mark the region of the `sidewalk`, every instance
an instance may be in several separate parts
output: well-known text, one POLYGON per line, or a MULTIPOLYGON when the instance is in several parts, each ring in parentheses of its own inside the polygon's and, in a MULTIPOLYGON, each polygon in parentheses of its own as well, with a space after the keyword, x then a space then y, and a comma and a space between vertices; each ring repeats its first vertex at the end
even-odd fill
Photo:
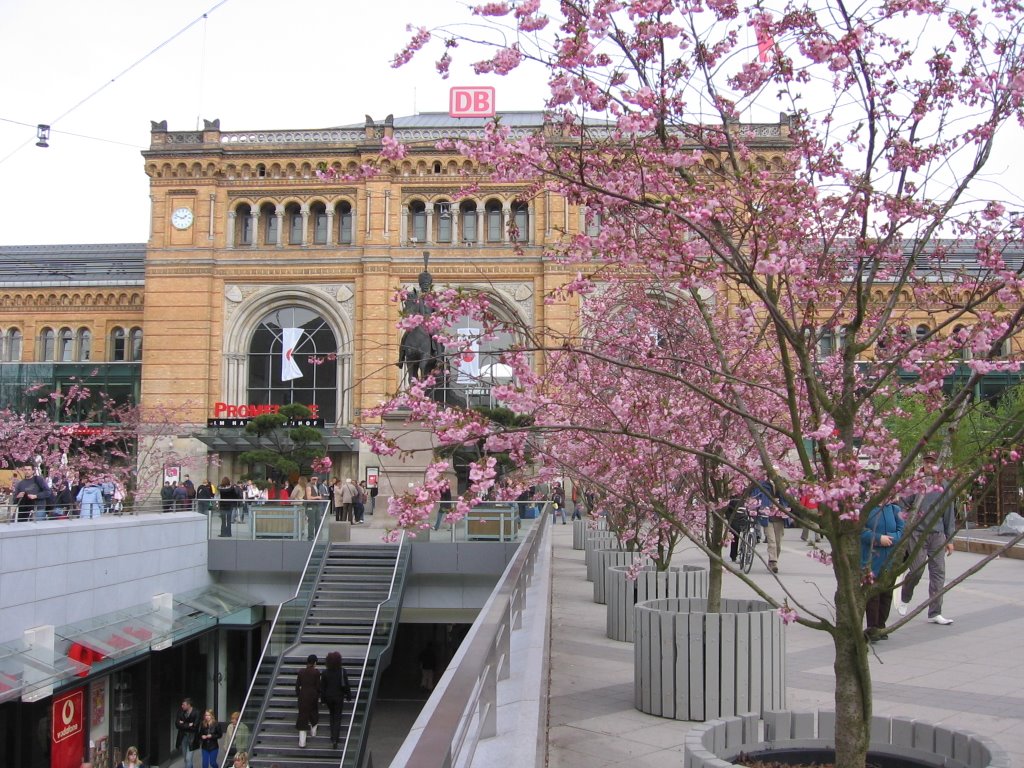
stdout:
MULTIPOLYGON (((952 626, 931 625, 920 615, 874 648, 871 664, 875 713, 917 717, 970 730, 994 739, 1016 765, 1024 765, 1024 655, 1019 648, 1024 638, 1024 564, 1002 557, 946 596, 942 613, 956 621, 952 626)), ((592 583, 586 581, 583 552, 572 549, 571 526, 553 526, 553 576, 548 763, 549 768, 664 768, 682 765, 682 740, 691 723, 666 720, 640 713, 633 707, 633 645, 605 638, 606 606, 593 603, 592 583)), ((833 646, 828 634, 792 625, 787 628, 788 706, 802 710, 834 707, 833 646)), ((797 529, 786 530, 780 577, 791 594, 815 612, 827 612, 834 589, 830 571, 808 558, 797 529)), ((959 550, 947 560, 947 580, 952 580, 983 556, 959 550)), ((784 592, 761 562, 756 561, 751 574, 779 599, 784 592)), ((672 563, 706 565, 706 559, 692 546, 682 546, 672 563)), ((724 596, 751 598, 749 590, 736 578, 726 576, 724 596)), ((926 578, 918 588, 917 598, 927 591, 926 578)), ((974 546, 985 537, 973 531, 974 546)))

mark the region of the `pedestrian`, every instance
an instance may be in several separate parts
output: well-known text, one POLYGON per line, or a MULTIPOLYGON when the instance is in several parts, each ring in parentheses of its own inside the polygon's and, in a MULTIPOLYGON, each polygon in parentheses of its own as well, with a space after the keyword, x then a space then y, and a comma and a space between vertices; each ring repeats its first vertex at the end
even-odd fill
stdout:
MULTIPOLYGON (((814 525, 810 520, 806 520, 802 526, 801 540, 805 542, 807 546, 812 546, 821 542, 822 537, 819 529, 812 526, 814 525)), ((818 509, 817 501, 813 501, 808 494, 800 498, 800 504, 808 510, 813 511, 818 509)))
POLYGON ((572 496, 573 508, 571 518, 573 521, 578 520, 582 520, 582 513, 585 507, 585 496, 581 483, 575 482, 572 488, 572 496))
MULTIPOLYGON (((900 598, 896 604, 899 616, 906 616, 916 587, 920 581, 927 563, 929 578, 928 622, 939 625, 950 625, 954 621, 942 615, 942 592, 945 581, 945 557, 951 556, 954 550, 952 539, 956 529, 953 499, 948 497, 948 484, 942 482, 936 490, 926 492, 918 499, 916 495, 909 497, 906 502, 906 508, 912 512, 917 506, 919 513, 914 517, 908 537, 907 552, 912 561, 903 582, 900 598)), ((934 483, 940 480, 936 453, 930 452, 924 456, 924 472, 934 483)))
POLYGON ((143 768, 143 764, 139 757, 138 747, 129 746, 121 763, 119 768, 143 768))
POLYGON ((71 516, 72 509, 74 504, 75 498, 72 493, 71 488, 66 479, 62 479, 58 481, 55 493, 55 517, 66 519, 71 516))
POLYGON ((212 506, 214 495, 213 487, 209 479, 206 479, 196 490, 197 511, 201 514, 208 515, 212 506))
POLYGON ((749 505, 756 510, 758 521, 765 529, 768 552, 768 568, 773 573, 779 573, 778 563, 781 555, 787 513, 777 494, 775 483, 770 479, 766 479, 753 485, 748 494, 748 498, 756 504, 749 505))
POLYGON ((452 493, 450 480, 447 480, 441 491, 440 496, 434 530, 439 530, 445 516, 452 511, 452 493))
POLYGON ((219 752, 219 741, 223 734, 220 723, 216 719, 212 709, 207 709, 204 714, 199 729, 199 733, 202 761, 202 768, 219 768, 218 756, 219 752))
POLYGON ((178 512, 188 511, 191 505, 191 503, 186 486, 178 484, 174 486, 173 492, 174 508, 178 512))
POLYGON ((248 752, 246 751, 241 751, 234 755, 233 760, 233 768, 250 768, 248 752))
MULTIPOLYGON (((898 504, 891 503, 872 509, 869 513, 864 529, 861 534, 861 567, 870 571, 873 583, 877 583, 885 570, 891 566, 891 553, 903 536, 904 528, 903 510, 898 504)), ((873 643, 882 639, 887 639, 888 635, 884 632, 893 600, 893 590, 891 586, 874 594, 867 600, 865 608, 866 622, 865 635, 868 641, 873 643)))
POLYGON ((565 510, 565 499, 564 492, 560 483, 556 483, 551 493, 551 501, 552 505, 553 519, 560 514, 562 524, 567 525, 565 510))
POLYGON ((375 510, 375 502, 379 492, 379 482, 375 477, 370 485, 369 483, 369 512, 372 517, 375 510))
POLYGON ((231 713, 230 717, 230 721, 225 731, 228 745, 228 755, 232 756, 239 752, 246 753, 248 749, 249 733, 249 729, 247 725, 240 721, 240 712, 236 711, 231 713))
POLYGON ((35 465, 24 465, 21 471, 21 480, 14 486, 13 497, 18 508, 16 521, 41 520, 45 518, 46 501, 51 497, 52 493, 44 478, 40 476, 35 465))
POLYGON ((355 498, 358 492, 356 487, 350 478, 346 478, 344 482, 336 488, 335 503, 335 509, 336 521, 353 521, 354 503, 355 498))
POLYGON ((341 654, 336 651, 329 653, 326 658, 326 669, 321 678, 323 703, 328 707, 329 713, 330 735, 333 749, 338 749, 340 738, 340 731, 343 703, 352 699, 351 690, 341 654))
POLYGON ((193 482, 190 478, 190 475, 186 474, 184 480, 182 484, 185 488, 189 500, 195 499, 196 495, 196 488, 193 482))
POLYGON ((76 497, 80 510, 80 517, 84 519, 97 518, 101 516, 104 506, 104 500, 102 490, 102 484, 98 481, 91 481, 81 487, 76 497))
POLYGON ((364 524, 365 508, 369 500, 369 496, 365 481, 361 481, 357 486, 357 495, 354 504, 354 512, 357 523, 364 524))
POLYGON ((318 660, 316 654, 310 654, 307 658, 307 666, 297 673, 295 685, 295 693, 298 705, 298 712, 296 720, 296 728, 299 733, 299 746, 305 749, 307 738, 307 732, 315 739, 319 716, 319 703, 321 692, 321 675, 316 666, 318 660))
POLYGON ((200 724, 198 711, 194 708, 191 698, 184 698, 176 717, 176 727, 177 731, 175 747, 181 750, 185 768, 193 768, 193 751, 200 748, 199 730, 200 724))
POLYGON ((436 657, 432 640, 428 642, 419 655, 418 660, 421 670, 420 688, 429 693, 433 690, 435 685, 436 657))
POLYGON ((160 491, 161 504, 163 513, 168 513, 173 511, 173 488, 170 481, 165 480, 160 491))
POLYGON ((241 489, 234 485, 229 477, 225 476, 221 480, 218 490, 220 497, 219 513, 221 522, 221 537, 232 537, 232 521, 243 501, 241 489))

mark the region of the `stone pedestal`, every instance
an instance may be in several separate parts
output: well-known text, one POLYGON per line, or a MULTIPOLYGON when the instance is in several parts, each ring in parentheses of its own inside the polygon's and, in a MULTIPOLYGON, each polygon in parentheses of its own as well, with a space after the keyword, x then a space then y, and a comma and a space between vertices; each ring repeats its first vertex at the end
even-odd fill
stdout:
MULTIPOLYGON (((392 496, 399 496, 407 492, 411 485, 418 485, 424 481, 426 467, 434 461, 434 452, 438 444, 431 425, 422 423, 406 424, 407 412, 396 412, 384 417, 383 430, 396 439, 401 453, 391 456, 379 455, 378 495, 375 504, 375 514, 387 514, 389 501, 392 496)), ((455 476, 451 474, 453 493, 456 489, 455 476)), ((434 522, 433 516, 429 522, 434 522)))
POLYGON ((351 523, 343 521, 328 521, 328 539, 330 543, 341 543, 351 541, 351 523))

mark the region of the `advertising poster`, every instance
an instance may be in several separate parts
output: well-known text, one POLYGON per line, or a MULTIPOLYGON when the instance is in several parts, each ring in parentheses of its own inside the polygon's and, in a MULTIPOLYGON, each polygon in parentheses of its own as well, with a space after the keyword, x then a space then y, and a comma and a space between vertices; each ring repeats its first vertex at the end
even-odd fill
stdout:
POLYGON ((81 688, 70 692, 54 696, 52 703, 52 735, 51 768, 80 768, 84 750, 84 689, 81 688))

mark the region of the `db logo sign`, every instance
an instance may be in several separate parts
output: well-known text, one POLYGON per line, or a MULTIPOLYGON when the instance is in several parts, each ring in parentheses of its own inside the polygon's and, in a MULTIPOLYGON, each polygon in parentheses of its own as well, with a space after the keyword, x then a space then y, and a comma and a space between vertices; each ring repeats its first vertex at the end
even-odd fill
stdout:
POLYGON ((449 115, 454 118, 471 117, 491 117, 495 115, 495 87, 451 87, 450 92, 450 100, 449 115))

